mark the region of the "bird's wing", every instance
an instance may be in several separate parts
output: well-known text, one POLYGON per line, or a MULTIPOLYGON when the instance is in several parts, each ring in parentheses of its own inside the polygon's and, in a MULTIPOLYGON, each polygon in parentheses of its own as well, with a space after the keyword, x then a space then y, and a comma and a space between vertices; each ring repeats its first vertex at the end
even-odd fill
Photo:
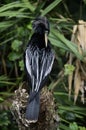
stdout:
MULTIPOLYGON (((54 61, 55 56, 53 50, 51 49, 50 51, 46 51, 44 48, 42 55, 43 53, 41 60, 40 74, 40 76, 39 83, 41 88, 44 81, 46 81, 46 79, 50 73, 51 72, 54 61)), ((39 87, 39 89, 40 89, 40 88, 39 87)))
POLYGON ((27 48, 25 52, 25 66, 28 73, 31 78, 32 76, 31 64, 32 60, 31 62, 32 58, 32 54, 29 50, 29 48, 27 48))
POLYGON ((42 89, 40 88, 42 85, 42 83, 49 74, 51 71, 53 65, 54 59, 54 54, 52 50, 48 52, 44 49, 43 51, 42 49, 41 55, 38 50, 32 50, 29 46, 26 50, 25 61, 27 71, 31 79, 32 89, 33 92, 35 90, 36 92, 40 90, 38 89, 42 89))
POLYGON ((36 80, 35 76, 36 77, 35 73, 36 75, 36 65, 35 61, 36 63, 35 54, 33 49, 34 48, 30 46, 28 47, 27 48, 25 52, 25 65, 26 69, 31 81, 29 82, 31 82, 32 90, 33 91, 34 91, 36 80))

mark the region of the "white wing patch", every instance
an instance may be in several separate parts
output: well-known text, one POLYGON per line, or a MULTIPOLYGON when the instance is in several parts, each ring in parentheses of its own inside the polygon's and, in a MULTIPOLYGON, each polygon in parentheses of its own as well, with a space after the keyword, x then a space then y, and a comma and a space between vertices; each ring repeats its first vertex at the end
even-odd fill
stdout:
POLYGON ((45 77, 50 73, 53 65, 54 59, 54 57, 49 57, 50 60, 46 61, 48 62, 47 65, 46 69, 47 67, 47 69, 44 76, 45 77), (49 63, 49 61, 50 61, 50 62, 49 63))
POLYGON ((30 76, 31 76, 32 72, 31 74, 31 65, 29 60, 30 60, 28 56, 30 56, 28 54, 28 50, 26 50, 25 60, 26 64, 26 68, 30 76))

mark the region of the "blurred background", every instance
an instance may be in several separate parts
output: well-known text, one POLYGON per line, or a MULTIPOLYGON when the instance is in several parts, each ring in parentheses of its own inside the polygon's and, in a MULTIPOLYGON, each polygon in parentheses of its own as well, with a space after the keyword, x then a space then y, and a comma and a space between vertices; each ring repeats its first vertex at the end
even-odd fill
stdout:
MULTIPOLYGON (((51 41, 52 47, 55 51, 56 58, 53 69, 49 77, 48 86, 49 90, 53 90, 53 94, 55 99, 56 105, 56 109, 60 117, 60 121, 59 128, 61 130, 86 130, 86 99, 85 95, 86 83, 86 44, 83 50, 82 43, 79 47, 78 40, 74 43, 75 40, 71 38, 74 33, 75 39, 77 39, 78 29, 73 30, 74 25, 78 25, 78 21, 81 20, 86 21, 86 0, 29 0, 4 0, 0 2, 0 130, 18 130, 17 125, 12 116, 10 110, 11 103, 10 103, 15 90, 18 89, 20 84, 24 82, 26 78, 24 69, 23 56, 25 48, 33 32, 32 29, 32 21, 38 16, 46 16, 50 23, 50 30, 49 40, 51 41), (81 88, 82 82, 83 84, 81 88), (80 47, 80 49, 77 48, 80 47), (75 34, 76 31, 76 36, 75 34), (72 76, 72 81, 71 79, 72 76)), ((84 28, 86 27, 86 23, 84 21, 84 28)), ((85 29, 85 33, 83 35, 86 33, 86 29, 85 29)), ((83 39, 82 37, 78 36, 83 39)))

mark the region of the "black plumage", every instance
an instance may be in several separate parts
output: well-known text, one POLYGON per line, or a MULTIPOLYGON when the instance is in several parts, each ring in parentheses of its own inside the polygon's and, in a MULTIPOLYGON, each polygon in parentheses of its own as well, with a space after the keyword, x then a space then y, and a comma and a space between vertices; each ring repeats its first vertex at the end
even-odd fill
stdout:
POLYGON ((34 32, 31 38, 25 51, 25 58, 24 56, 25 62, 25 66, 27 73, 29 79, 27 79, 31 82, 30 95, 26 110, 26 118, 27 118, 29 122, 36 122, 38 120, 40 104, 40 91, 44 85, 46 81, 48 76, 50 73, 51 72, 54 60, 54 51, 51 49, 50 42, 47 38, 47 34, 48 35, 50 30, 49 25, 49 23, 46 17, 39 17, 35 19, 33 23, 33 28, 34 32))

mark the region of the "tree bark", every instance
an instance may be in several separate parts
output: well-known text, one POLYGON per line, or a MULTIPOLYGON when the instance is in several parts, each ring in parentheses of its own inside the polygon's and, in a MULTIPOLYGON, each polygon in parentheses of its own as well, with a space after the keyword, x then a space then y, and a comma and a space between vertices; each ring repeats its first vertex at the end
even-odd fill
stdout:
POLYGON ((29 123, 28 120, 25 119, 25 114, 27 102, 29 97, 28 93, 26 89, 27 87, 26 83, 22 85, 21 85, 18 90, 15 91, 15 95, 13 101, 11 109, 12 113, 15 118, 17 123, 18 123, 18 126, 19 130, 57 130, 59 122, 59 117, 55 109, 56 106, 55 105, 53 94, 53 93, 48 90, 47 87, 44 87, 41 92, 40 99, 40 109, 39 118, 37 122, 35 123, 29 123))

